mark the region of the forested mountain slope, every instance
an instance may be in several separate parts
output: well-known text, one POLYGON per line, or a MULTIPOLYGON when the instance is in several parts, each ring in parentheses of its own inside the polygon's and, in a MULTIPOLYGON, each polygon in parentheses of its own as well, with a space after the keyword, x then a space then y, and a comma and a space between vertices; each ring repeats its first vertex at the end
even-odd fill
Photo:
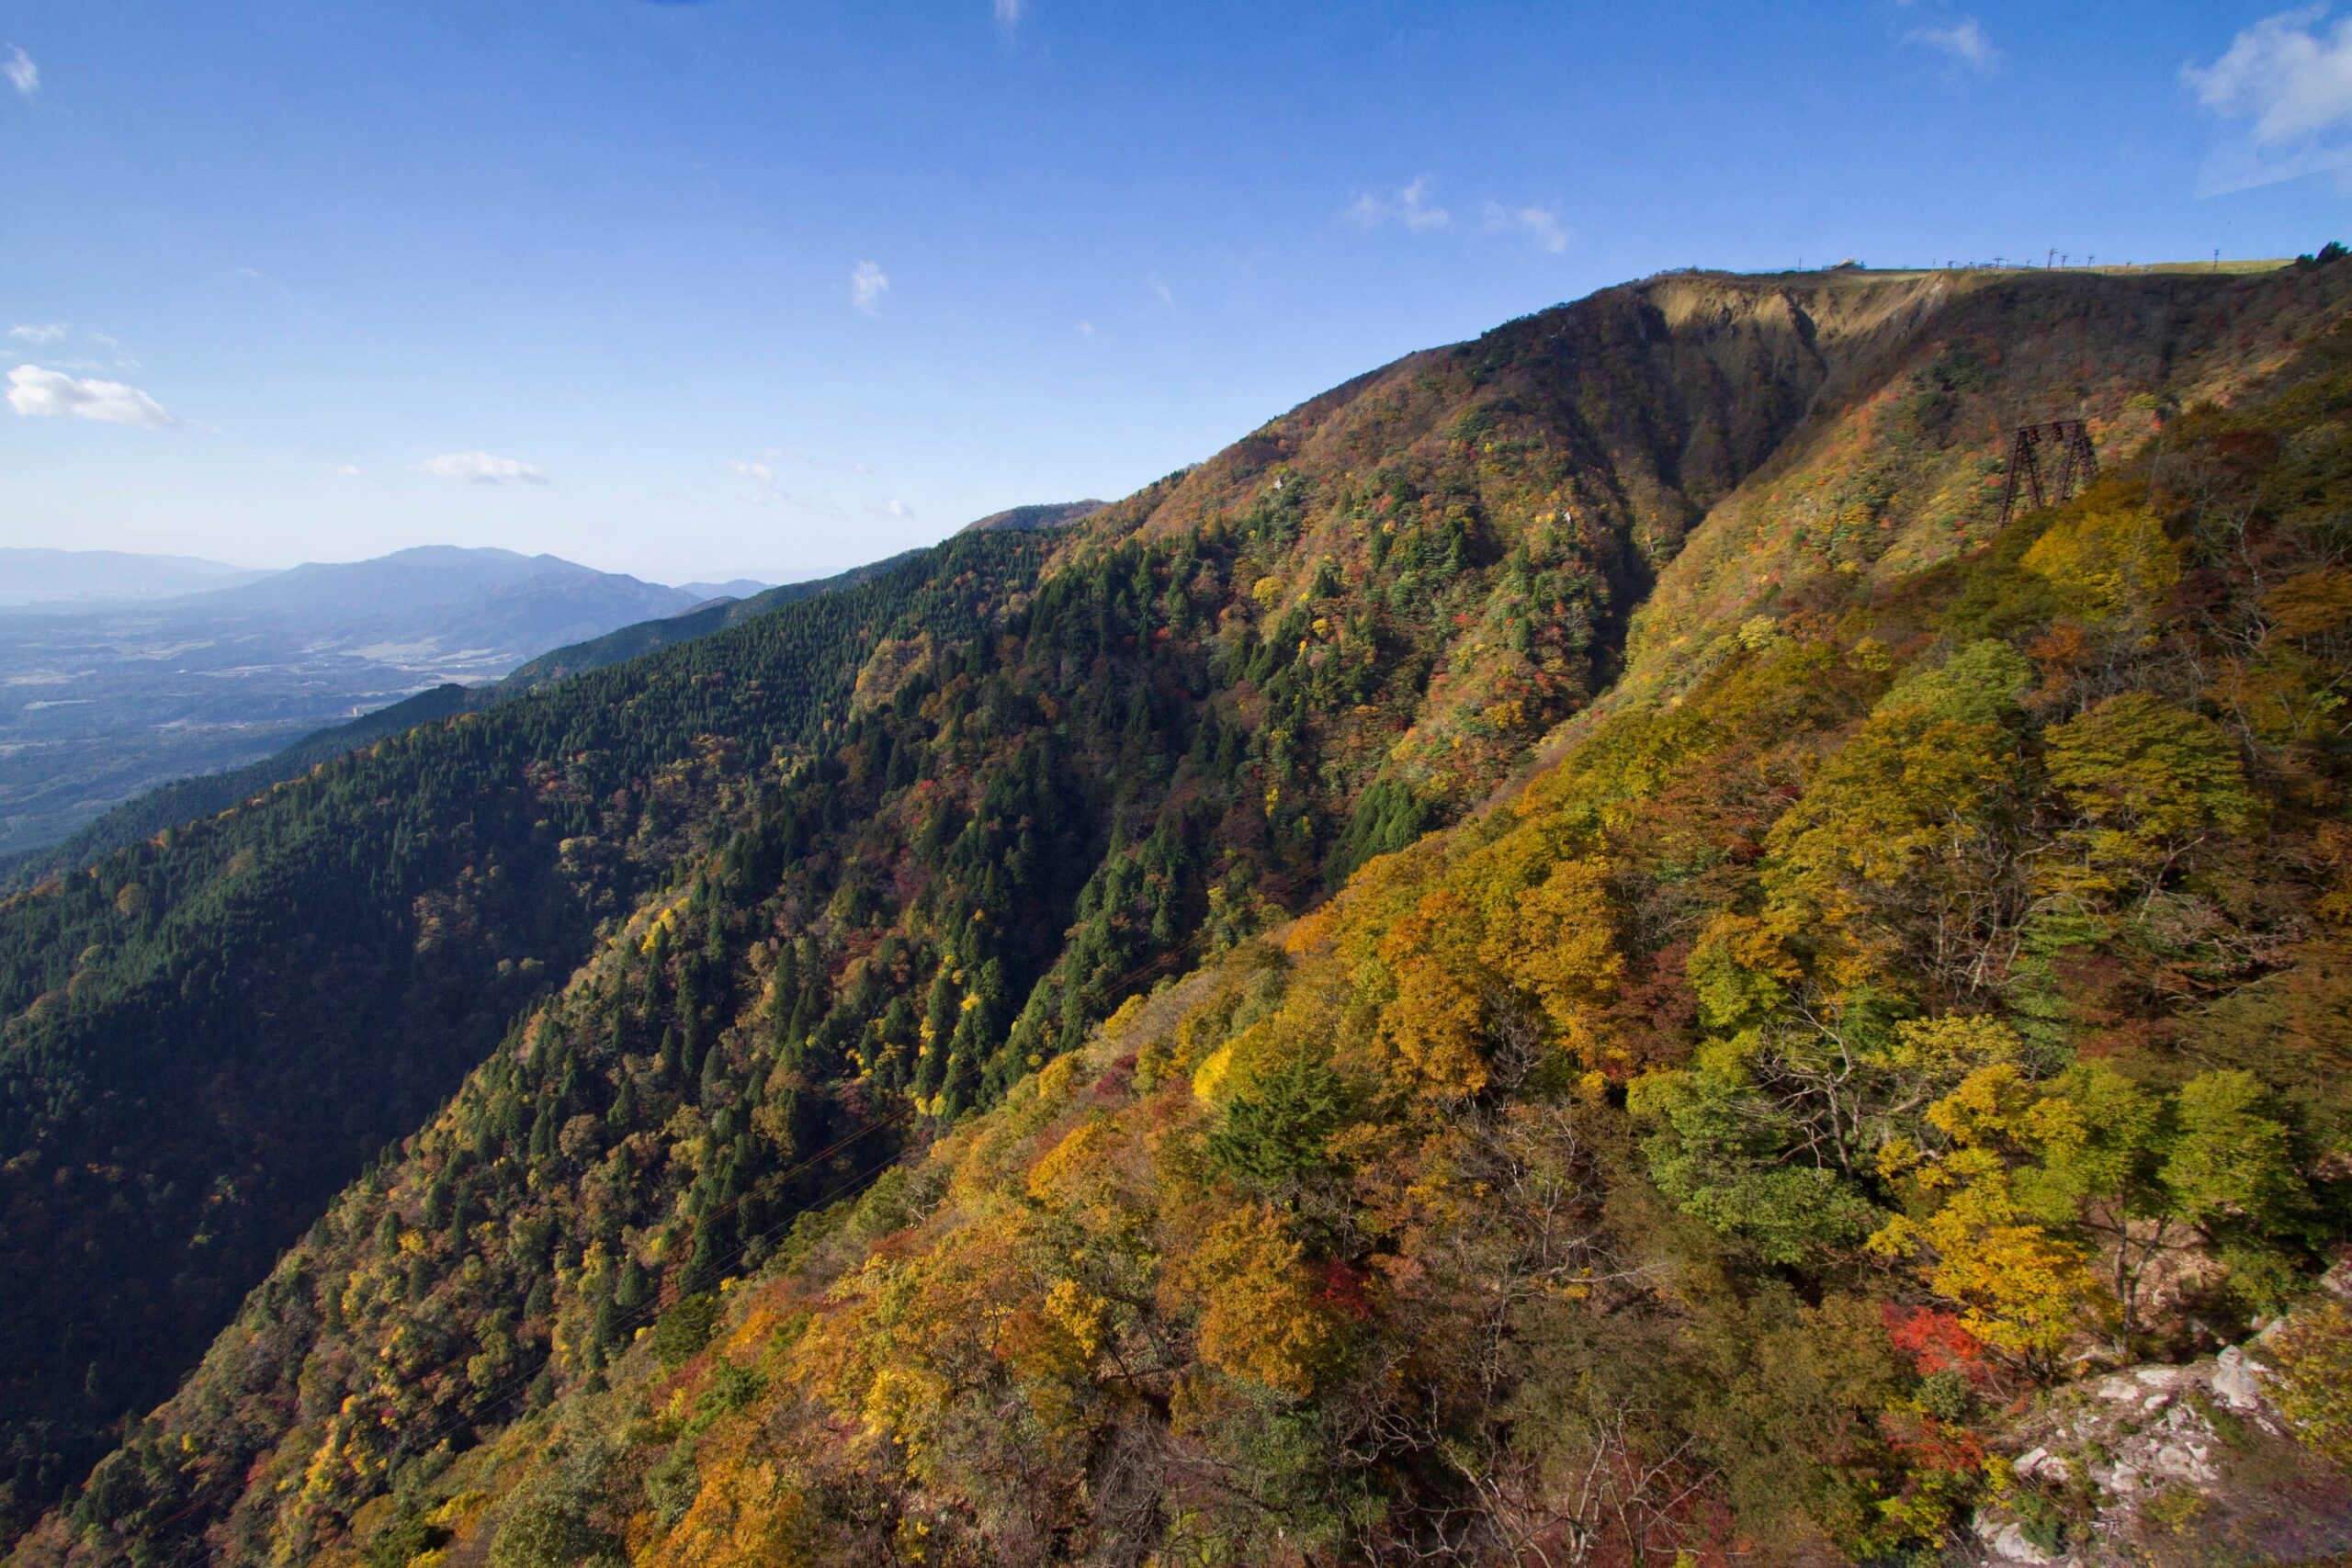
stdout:
POLYGON ((969 636, 1035 575, 1044 549, 1035 538, 976 541, 932 555, 873 583, 672 651, 648 666, 588 675, 498 707, 396 735, 213 817, 174 829, 0 902, 0 1250, 13 1288, 0 1298, 0 1407, 6 1411, 7 1495, 20 1509, 51 1494, 102 1448, 106 1425, 166 1391, 271 1262, 384 1142, 412 1128, 486 1055, 515 1013, 582 961, 600 922, 629 910, 734 801, 767 784, 846 709, 864 652, 891 630, 918 626, 969 636))
POLYGON ((53 876, 76 871, 163 830, 220 812, 347 752, 426 723, 473 708, 485 699, 485 690, 450 682, 431 688, 368 714, 313 732, 267 757, 240 767, 174 781, 121 803, 59 842, 0 859, 0 876, 13 892, 53 876))
MULTIPOLYGON (((505 947, 580 967, 492 1048, 410 1010, 347 1021, 341 1040, 282 1012, 277 1051, 316 1043, 314 1069, 465 1048, 484 1063, 452 1102, 337 1199, 26 1558, 405 1561, 453 1529, 498 1561, 1246 1561, 1761 1539, 1850 1552, 1928 1541, 1979 1485, 1962 1449, 1972 1403, 2032 1378, 2095 1316, 2098 1193, 2041 1180, 2030 1225, 2008 1122, 1978 1127, 1958 1092, 2010 1096, 2019 1116, 2111 1039, 2169 1137, 2196 1119, 2273 1142, 2259 1194, 2201 1186, 2184 1165, 2169 1198, 2216 1290, 2289 1292, 2328 1230, 2319 1157, 2342 1141, 2318 1045, 2281 1050, 2255 1026, 2220 1084, 2165 1064, 2183 1010, 2262 998, 2325 942, 2342 267, 2265 278, 2110 280, 2129 308, 2067 359, 2001 335, 2070 312, 2057 279, 1654 280, 1415 355, 1089 519, 1042 564, 1023 534, 974 536, 899 569, 906 594, 857 618, 832 711, 763 731, 726 695, 787 611, 386 747, 465 747, 473 789, 570 801, 569 771, 605 755, 563 819, 507 851, 561 933, 505 947), (2306 378, 2248 415, 2179 419, 2201 441, 2193 498, 2124 483, 1989 540, 1997 427, 2020 406, 2086 406, 2112 459, 2168 407, 2244 391, 2299 355, 2306 378), (1866 475, 1876 510, 1851 555, 1725 573, 1714 534, 1777 516, 1759 488, 1844 495, 1866 475), (1969 1295, 1969 1225, 2041 1246, 2059 1283, 2027 1306, 1969 1295), (1924 1393, 1884 1325, 1919 1318, 1969 1369, 1924 1393), (1655 576, 1671 623, 1601 715, 1628 620, 1655 576), (2193 778, 2109 799, 2096 778, 2166 746, 2193 778), (1009 1092, 853 1210, 821 1208, 888 1161, 1009 1092), (1421 834, 1487 797, 1531 753, 1566 758, 1502 807, 1421 834), (1379 854, 1332 909, 1270 944, 1259 933, 1379 854), (734 1326, 719 1352, 695 1352, 723 1299, 734 1326), (1138 1015, 1125 998, 1210 962, 1138 1015)), ((18 1207, 79 1242, 153 1217, 157 1273, 187 1266, 186 1219, 119 1177, 85 1196, 66 1167, 89 1103, 130 1105, 100 1043, 140 1018, 126 987, 78 993, 54 959, 7 1036, 18 1207)), ((189 940, 238 938, 180 892, 227 868, 177 842, 9 907, 19 974, 98 930, 187 905, 189 940)), ((378 757, 275 794, 242 830, 322 882, 289 884, 281 907, 315 929, 327 893, 324 853, 298 832, 321 803, 428 833, 484 807, 373 795, 378 757)), ((486 965, 492 938, 512 943, 504 908, 456 927, 420 898, 379 897, 370 930, 486 965)), ((190 1152, 185 1168, 277 1168, 252 1134, 190 1152)), ((110 1278, 78 1247, 39 1256, 85 1292, 110 1278)))

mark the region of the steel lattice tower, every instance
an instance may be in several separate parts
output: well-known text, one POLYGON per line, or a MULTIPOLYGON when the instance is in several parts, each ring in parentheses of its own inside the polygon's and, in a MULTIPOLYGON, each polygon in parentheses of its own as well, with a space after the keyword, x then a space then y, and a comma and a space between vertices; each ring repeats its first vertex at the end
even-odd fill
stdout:
POLYGON ((2084 421, 2078 418, 2018 426, 2013 434, 2000 521, 2005 527, 2014 515, 2021 484, 2036 508, 2064 503, 2098 475, 2097 458, 2084 421), (2046 479, 2043 468, 2045 449, 2054 468, 2046 479))

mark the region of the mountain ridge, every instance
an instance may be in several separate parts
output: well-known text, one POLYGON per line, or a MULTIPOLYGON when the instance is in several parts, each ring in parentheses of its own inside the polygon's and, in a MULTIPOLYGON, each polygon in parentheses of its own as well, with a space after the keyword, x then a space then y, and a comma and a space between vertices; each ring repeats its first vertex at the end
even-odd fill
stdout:
POLYGON ((965 525, 963 532, 981 532, 1056 527, 1078 522, 1103 509, 1105 502, 1090 499, 1072 502, 1026 504, 990 513, 965 525))

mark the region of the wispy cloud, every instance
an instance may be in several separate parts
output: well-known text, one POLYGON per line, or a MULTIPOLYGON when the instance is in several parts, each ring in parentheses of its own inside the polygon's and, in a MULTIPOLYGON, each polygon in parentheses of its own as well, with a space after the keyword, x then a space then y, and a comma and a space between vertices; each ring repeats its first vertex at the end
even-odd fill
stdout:
POLYGON ((1374 228, 1393 221, 1413 231, 1445 228, 1452 223, 1451 215, 1446 209, 1430 201, 1434 182, 1430 175, 1421 175, 1392 192, 1361 192, 1348 209, 1348 217, 1361 227, 1374 228))
POLYGON ((0 73, 20 96, 30 97, 40 87, 40 74, 37 64, 21 46, 7 45, 7 57, 0 60, 0 73))
POLYGON ((1176 310, 1176 300, 1171 289, 1156 272, 1146 276, 1145 284, 1147 288, 1163 308, 1171 310, 1176 310))
POLYGON ((1091 337, 1095 335, 1095 329, 1091 321, 1082 320, 1075 322, 1075 330, 1081 335, 1091 337))
POLYGON ((113 356, 116 368, 138 369, 141 363, 119 340, 105 333, 94 331, 88 334, 91 342, 101 347, 113 356))
POLYGON ((1980 73, 1989 73, 1998 64, 1999 53, 1975 17, 1965 17, 1950 26, 1922 28, 1909 34, 1910 40, 1937 50, 1958 63, 1980 73))
POLYGON ((8 373, 7 403, 20 417, 67 417, 145 429, 164 429, 180 423, 146 392, 120 382, 76 377, 25 363, 8 373))
MULTIPOLYGON (((73 359, 51 359, 55 367, 75 370, 101 369, 131 370, 141 369, 141 361, 119 340, 109 334, 93 330, 82 334, 85 342, 104 351, 103 357, 87 355, 73 359)), ((62 344, 73 335, 70 324, 65 322, 19 323, 9 328, 6 334, 9 339, 30 345, 46 346, 62 344)))
POLYGON ((992 8, 995 20, 1001 27, 1008 28, 1017 28, 1024 18, 1027 11, 1027 0, 992 0, 992 8))
POLYGON ((354 463, 328 461, 322 465, 325 471, 331 475, 341 478, 365 478, 365 471, 354 463))
POLYGON ((1557 254, 1566 250, 1571 234, 1551 209, 1534 205, 1516 207, 1488 200, 1483 208, 1483 228, 1489 233, 1518 233, 1529 237, 1545 253, 1557 254))
POLYGON ((551 481, 537 466, 477 450, 446 453, 422 459, 411 466, 413 472, 438 479, 490 485, 518 483, 543 485, 551 481))
POLYGON ((809 470, 843 471, 861 476, 870 475, 874 471, 871 465, 862 460, 830 458, 785 446, 772 446, 762 448, 755 454, 756 461, 745 463, 729 461, 729 469, 748 477, 775 476, 766 465, 775 462, 809 470))
POLYGON ((868 471, 864 464, 847 465, 828 463, 780 447, 764 448, 756 459, 729 459, 726 465, 729 471, 756 487, 750 499, 761 506, 785 505, 818 516, 839 518, 846 515, 841 506, 818 495, 788 489, 770 460, 782 461, 802 468, 838 468, 846 467, 860 474, 868 471))
POLYGON ((912 520, 915 515, 913 509, 902 500, 892 497, 876 503, 868 509, 876 516, 896 520, 912 520))
POLYGON ((2238 32, 2226 51, 2211 63, 2184 65, 2181 81, 2207 110, 2240 127, 2231 141, 2217 149, 2203 170, 2199 191, 2209 195, 2265 185, 2352 164, 2352 16, 2324 27, 2327 6, 2314 4, 2268 17, 2238 32))
POLYGON ((871 261, 859 261, 851 273, 851 298, 856 309, 870 315, 877 314, 879 301, 890 288, 890 279, 878 265, 871 261))

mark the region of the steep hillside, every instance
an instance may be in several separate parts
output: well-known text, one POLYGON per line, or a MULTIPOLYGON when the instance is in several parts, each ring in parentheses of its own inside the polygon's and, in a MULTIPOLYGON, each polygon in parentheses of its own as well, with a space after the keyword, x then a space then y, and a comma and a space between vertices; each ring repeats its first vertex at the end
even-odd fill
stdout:
MULTIPOLYGON (((22 1557, 410 1558, 449 1532, 510 1563, 599 1559, 1261 1561, 1544 1545, 1562 1557, 1738 1540, 1888 1553, 1932 1540, 1980 1483, 1951 1464, 1982 1393, 1973 1369, 1924 1394, 1884 1325, 1918 1323, 2006 1391, 2047 1371, 2061 1318, 1967 1295, 1939 1194, 1996 1195, 1959 1089, 2039 1098, 2093 1028, 2140 1046, 2183 1007, 2256 992, 2328 908, 2318 798, 2338 761, 2316 723, 2334 678, 2327 519, 2263 502, 2300 597, 2277 609, 2205 511, 2146 525, 2035 519, 1962 560, 1960 532, 1883 572, 1806 568, 1805 600, 1760 615, 1769 572, 1670 627, 1620 682, 1629 615, 1649 589, 1699 604, 1719 522, 1764 516, 1759 483, 1820 486, 1882 446, 1889 516, 1911 516, 1984 463, 2006 397, 2199 396, 2249 388, 2346 310, 2340 267, 2260 280, 2116 279, 2152 300, 2064 375, 1950 376, 1951 333, 2045 310, 2050 280, 1675 277, 1607 293, 1361 378, 1086 523, 1027 581, 1007 561, 960 626, 909 614, 863 623, 842 703, 779 756, 720 704, 657 726, 694 756, 654 832, 589 829, 651 893, 587 858, 579 887, 615 915, 560 992, 526 1011, 441 1113, 327 1207, 173 1398, 21 1550, 22 1557), (2109 799, 2068 750, 2138 744, 2086 720, 2120 712, 2189 754, 2190 798, 2109 799), (1508 807, 1423 840, 1548 747, 1568 758, 1508 807), (1875 411, 1926 386, 1951 395, 1934 426, 1887 434, 1875 411), (2195 711, 2232 648, 2245 713, 2227 732, 2195 711), (1259 938, 1377 854, 1338 905, 1271 944, 1259 938), (853 1213, 825 1205, 954 1126, 853 1213), (2084 863, 2047 884, 2028 849, 2047 840, 2084 863), (1122 1005, 1206 957, 1211 968, 1149 1004, 1122 1005), (695 1359, 723 1301, 731 1337, 695 1359)), ((2282 1295, 2312 1255, 2316 1158, 2340 1136, 2324 1074, 2298 1078, 2250 1057, 2256 1089, 2147 1068, 2164 1118, 2228 1100, 2239 1131, 2282 1128, 2259 1202, 2206 1195, 2193 1220, 2220 1289, 2282 1295)), ((732 687, 748 637, 792 611, 531 698, 652 722, 643 691, 732 687)), ((2318 379, 2247 428, 2285 432, 2258 484, 2332 483, 2342 395, 2318 379)), ((507 748, 470 784, 561 773, 579 745, 514 706, 433 731, 507 748)), ((2033 1220, 2075 1307, 2099 1214, 2044 1201, 2033 1220)), ((1018 533, 973 536, 901 571, 959 583, 975 549, 1039 547, 1018 533)), ((357 758, 257 807, 288 830, 313 792, 365 793, 357 758)), ((96 987, 9 1027, 126 1026, 96 987)), ((31 1085, 87 1060, 72 1038, 9 1036, 31 1085)), ((62 1141, 40 1126, 17 1143, 28 1190, 55 1186, 62 1141)), ((74 894, 93 917, 140 879, 127 856, 74 894)), ((650 777, 663 754, 642 746, 598 779, 650 777)))
POLYGON ((906 563, 911 556, 904 555, 825 578, 779 585, 745 597, 700 605, 691 610, 623 626, 604 635, 553 649, 524 663, 498 682, 497 698, 696 639, 817 595, 856 585, 906 563))
POLYGON ((710 635, 814 595, 856 585, 905 563, 903 556, 827 578, 785 585, 637 623, 540 654, 495 682, 471 686, 447 683, 305 737, 279 751, 240 768, 180 780, 125 802, 57 844, 0 860, 0 878, 15 888, 88 864, 167 828, 219 812, 353 750, 424 723, 489 707, 541 686, 710 635))
POLYGON ((0 1491, 24 1519, 102 1450, 108 1423, 165 1393, 274 1259, 385 1142, 411 1129, 485 1055, 516 1013, 588 954, 599 924, 628 909, 723 819, 840 720, 865 651, 894 630, 969 637, 1033 580, 1043 552, 1034 539, 977 540, 627 670, 589 674, 504 705, 396 735, 211 818, 174 829, 0 902, 0 1256, 15 1287, 0 1300, 0 1402, 7 1471, 0 1491))
POLYGON ((80 869, 165 829, 223 811, 324 762, 423 724, 470 710, 483 700, 483 689, 446 682, 357 717, 318 730, 272 754, 240 767, 175 781, 123 802, 58 842, 0 859, 0 884, 17 892, 46 879, 80 869))

